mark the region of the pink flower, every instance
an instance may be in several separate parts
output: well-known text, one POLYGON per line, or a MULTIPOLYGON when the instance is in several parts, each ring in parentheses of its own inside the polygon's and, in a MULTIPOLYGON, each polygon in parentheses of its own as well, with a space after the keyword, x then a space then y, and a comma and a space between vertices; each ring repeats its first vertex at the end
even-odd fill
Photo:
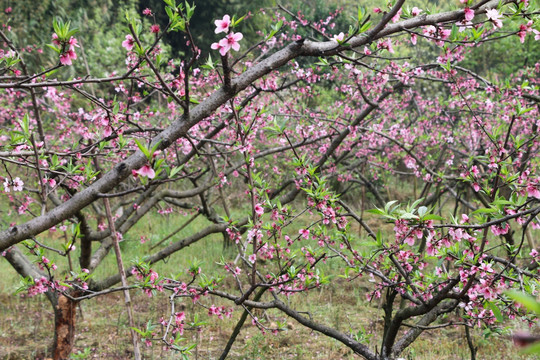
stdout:
POLYGON ((152 12, 150 8, 145 8, 147 9, 144 9, 142 13, 144 14, 142 15, 151 16, 152 14, 152 12))
POLYGON ((150 31, 153 33, 157 33, 155 34, 159 33, 160 29, 159 25, 157 24, 153 24, 152 26, 151 24, 150 31))
POLYGON ((474 14, 475 14, 474 10, 473 10, 468 7, 467 6, 464 10, 464 13, 465 17, 464 17, 467 22, 472 20, 474 18, 474 14))
POLYGON ((428 25, 423 28, 423 31, 424 35, 431 37, 435 37, 436 35, 437 29, 432 25, 428 25))
POLYGON ((414 246, 415 240, 416 239, 412 236, 409 236, 404 239, 404 242, 411 246, 414 246))
POLYGON ((308 239, 309 239, 309 237, 310 231, 306 229, 301 229, 300 228, 299 233, 303 238, 308 239))
POLYGON ((418 44, 417 43, 417 34, 413 33, 412 35, 411 33, 411 43, 414 45, 418 44))
POLYGON ((133 48, 135 43, 134 39, 130 34, 126 35, 125 39, 122 43, 122 47, 126 48, 126 50, 131 51, 133 48))
POLYGON ((488 263, 481 263, 481 266, 479 268, 480 270, 490 273, 495 271, 492 269, 492 265, 488 263))
POLYGON ((134 174, 136 176, 135 174, 142 176, 148 177, 149 179, 153 179, 155 176, 155 172, 151 166, 147 164, 141 168, 137 170, 135 170, 131 173, 134 174))
POLYGON ((422 10, 417 7, 413 7, 411 11, 411 15, 413 16, 417 16, 424 10, 422 10))
POLYGON ((70 55, 66 52, 60 55, 60 63, 63 65, 72 65, 72 63, 70 55))
POLYGON ((533 183, 529 183, 527 186, 527 188, 528 196, 540 199, 540 191, 538 188, 538 184, 533 183))
POLYGON ((500 20, 503 16, 500 14, 499 14, 498 10, 494 9, 487 9, 486 11, 486 15, 489 20, 493 22, 494 28, 502 28, 502 21, 500 20))
POLYGON ((256 204, 255 207, 255 212, 258 216, 262 216, 264 213, 264 209, 260 204, 256 204))
POLYGON ((475 182, 475 183, 472 184, 474 191, 477 192, 480 190, 480 186, 479 184, 475 182))
POLYGON ((229 15, 224 15, 223 19, 221 20, 215 20, 216 30, 215 28, 215 33, 217 34, 221 32, 223 32, 227 33, 231 24, 230 17, 229 15))
MULTIPOLYGON (((219 46, 222 46, 219 50, 221 55, 224 56, 231 48, 237 52, 240 48, 240 44, 237 42, 239 41, 243 38, 243 34, 242 33, 238 33, 230 32, 226 37, 219 41, 219 46)), ((214 48, 214 45, 212 45, 212 48, 214 48)))
MULTIPOLYGON (((520 30, 518 33, 519 38, 521 43, 524 43, 525 38, 527 34, 528 33, 532 31, 533 20, 532 22, 532 20, 525 24, 521 24, 520 26, 520 30)), ((535 40, 537 40, 536 37, 535 35, 535 40)))
POLYGON ((76 38, 72 37, 71 37, 68 42, 69 46, 69 49, 73 51, 75 50, 75 47, 80 47, 76 38))
POLYGON ((398 22, 400 18, 402 11, 401 7, 396 14, 392 17, 391 21, 394 23, 398 22))
POLYGON ((60 44, 59 40, 58 39, 58 35, 55 33, 53 33, 52 36, 52 40, 53 44, 59 46, 60 44))
POLYGON ((440 37, 443 41, 444 40, 448 39, 451 34, 451 30, 449 29, 441 29, 440 32, 440 37))
POLYGON ((256 260, 256 256, 257 255, 253 254, 249 256, 248 259, 252 264, 254 264, 256 260))
POLYGON ((182 323, 185 319, 185 313, 183 312, 179 312, 175 313, 175 323, 178 325, 182 323))
POLYGON ((390 53, 394 53, 390 37, 385 40, 381 41, 377 44, 377 48, 380 49, 385 49, 389 51, 390 53))
POLYGON ((217 42, 212 44, 211 45, 211 49, 214 50, 219 50, 219 51, 222 56, 226 56, 225 55, 227 51, 222 52, 223 46, 222 46, 218 43, 217 42))
POLYGON ((340 32, 338 35, 334 35, 332 38, 332 40, 339 42, 342 42, 343 41, 345 36, 343 32, 340 32))
POLYGON ((526 34, 528 34, 524 31, 520 31, 519 30, 518 35, 520 39, 520 42, 523 44, 525 40, 526 34))
POLYGON ((508 223, 507 223, 504 228, 500 225, 494 225, 490 227, 490 228, 492 232, 495 236, 507 234, 510 228, 510 227, 508 223))
POLYGON ((12 11, 12 7, 9 7, 5 9, 5 13, 8 14, 10 14, 12 11))

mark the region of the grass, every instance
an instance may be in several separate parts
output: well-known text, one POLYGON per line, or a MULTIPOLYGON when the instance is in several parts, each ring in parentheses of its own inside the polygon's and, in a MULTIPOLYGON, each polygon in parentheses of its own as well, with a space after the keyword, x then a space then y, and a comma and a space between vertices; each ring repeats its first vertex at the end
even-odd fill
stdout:
MULTIPOLYGON (((228 359, 358 359, 348 349, 341 344, 318 333, 312 332, 292 321, 288 321, 288 330, 277 335, 264 335, 248 322, 242 331, 228 359)), ((75 353, 90 349, 90 358, 109 359, 132 359, 127 325, 127 318, 121 294, 111 294, 82 303, 78 319, 75 353)), ((0 359, 35 359, 44 356, 51 339, 52 313, 48 303, 39 298, 27 298, 17 299, 8 295, 2 295, 2 335, 0 339, 0 359), (23 318, 17 314, 27 314, 23 318)), ((342 331, 347 331, 349 325, 363 323, 367 331, 374 331, 372 343, 377 344, 382 322, 376 303, 371 305, 364 302, 360 293, 350 284, 336 284, 327 289, 314 291, 292 300, 292 304, 309 311, 313 318, 320 322, 326 322, 342 331)), ((463 331, 459 329, 447 329, 421 336, 403 356, 408 359, 469 359, 470 355, 466 346, 463 331)), ((210 317, 209 324, 200 334, 193 332, 186 333, 187 342, 197 344, 197 351, 193 353, 192 359, 214 359, 218 358, 235 324, 235 319, 219 320, 210 317)), ((475 342, 479 347, 479 359, 528 359, 517 354, 510 341, 506 338, 484 341, 476 333, 475 342)), ((149 299, 139 292, 134 294, 135 309, 137 320, 141 325, 148 320, 155 320, 167 312, 167 301, 163 297, 149 299)), ((142 349, 145 359, 178 359, 177 355, 156 346, 142 349)), ((286 320, 281 314, 270 310, 267 321, 286 320)), ((204 313, 201 309, 186 302, 186 311, 204 313)), ((241 313, 235 312, 235 318, 241 313)))
MULTIPOLYGON (((12 296, 18 276, 6 261, 0 261, 0 267, 4 280, 0 284, 0 359, 29 359, 44 358, 52 339, 53 311, 44 296, 29 298, 23 295, 12 296)), ((257 316, 273 326, 278 322, 287 322, 287 330, 276 335, 263 335, 248 319, 228 358, 237 359, 358 359, 347 347, 332 339, 303 327, 275 310, 257 311, 257 316)), ((317 322, 327 324, 344 332, 363 326, 373 349, 379 344, 382 325, 382 313, 378 302, 367 303, 365 294, 369 284, 364 280, 351 283, 335 276, 330 285, 291 297, 290 305, 302 311, 307 311, 317 322)), ((74 358, 132 359, 126 313, 122 293, 114 293, 82 302, 79 308, 74 358)), ((191 359, 215 359, 219 357, 241 313, 241 309, 236 308, 232 319, 219 320, 206 315, 207 309, 193 305, 189 299, 183 299, 176 306, 185 310, 191 320, 196 314, 209 323, 200 331, 186 331, 186 344, 197 344, 191 359)), ((223 250, 222 236, 218 234, 202 240, 152 267, 159 273, 166 275, 184 273, 193 259, 204 260, 203 270, 207 275, 222 272, 222 267, 217 263, 223 255, 229 262, 235 258, 234 248, 223 250)), ((402 356, 407 359, 469 359, 470 355, 462 328, 445 328, 422 335, 402 356)), ((149 253, 149 248, 182 224, 189 216, 171 216, 167 218, 151 214, 125 235, 122 244, 123 256, 126 263, 138 256, 149 253), (141 245, 140 234, 149 234, 150 241, 141 245)), ((156 323, 161 316, 168 317, 168 301, 166 295, 149 298, 140 291, 132 291, 137 325, 142 328, 149 321, 156 323)), ((528 359, 516 352, 508 337, 484 338, 477 328, 473 332, 479 359, 528 359)), ((178 359, 176 355, 156 345, 143 349, 144 359, 178 359)), ((117 270, 112 252, 94 275, 98 279, 115 274, 117 270)), ((198 217, 191 225, 169 240, 176 241, 209 224, 203 217, 198 217)), ((202 298, 203 303, 232 307, 230 303, 221 300, 202 298)), ((339 267, 329 262, 324 268, 325 273, 335 275, 339 267)), ((308 223, 309 218, 302 218, 289 231, 293 233, 308 223)), ((66 269, 65 259, 59 259, 51 255, 51 259, 58 262, 60 269, 66 269)), ((64 240, 54 234, 48 244, 60 243, 64 240)), ((367 219, 375 227, 383 226, 378 219, 367 219)), ((519 326, 508 322, 509 327, 519 326)), ((306 246, 304 240, 299 246, 306 246)))

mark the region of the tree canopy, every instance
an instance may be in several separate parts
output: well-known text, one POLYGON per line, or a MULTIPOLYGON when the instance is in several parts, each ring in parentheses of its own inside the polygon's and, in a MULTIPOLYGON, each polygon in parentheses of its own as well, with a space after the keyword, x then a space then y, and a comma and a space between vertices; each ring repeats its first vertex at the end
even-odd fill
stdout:
POLYGON ((0 154, 3 206, 0 252, 22 278, 19 291, 33 297, 44 293, 55 310, 55 336, 52 353, 56 360, 70 357, 76 330, 74 310, 79 302, 115 292, 123 292, 134 358, 142 359, 141 340, 149 347, 159 344, 188 358, 195 347, 182 334, 204 328, 205 320, 189 317, 183 303, 189 301, 220 319, 241 311, 235 328, 219 356, 226 358, 247 318, 263 333, 286 331, 286 322, 268 323, 255 314, 256 309, 272 310, 336 341, 365 359, 397 359, 425 332, 448 326, 463 327, 474 359, 476 351, 470 340, 470 328, 499 329, 504 321, 518 318, 532 326, 536 322, 539 255, 536 242, 540 210, 538 119, 539 110, 538 3, 529 1, 408 2, 397 0, 371 7, 333 7, 334 2, 320 2, 303 12, 305 1, 293 1, 285 5, 254 1, 248 8, 239 1, 153 1, 89 2, 66 0, 37 4, 22 0, 5 9, 3 16, 0 86, 0 154), (344 330, 307 315, 288 300, 331 285, 337 278, 362 288, 365 302, 380 302, 382 324, 376 342, 361 324, 344 330), (220 234, 226 249, 220 259, 210 259, 220 270, 208 273, 203 262, 178 263, 177 274, 160 273, 158 266, 195 243, 215 241, 220 234), (130 297, 136 290, 169 303, 168 315, 138 320, 130 297), (152 221, 176 214, 179 228, 163 238, 150 241, 152 221), (114 275, 99 271, 113 254, 118 270, 114 275), (191 224, 199 217, 206 219, 201 227, 191 224), (187 227, 190 235, 176 236, 187 227))

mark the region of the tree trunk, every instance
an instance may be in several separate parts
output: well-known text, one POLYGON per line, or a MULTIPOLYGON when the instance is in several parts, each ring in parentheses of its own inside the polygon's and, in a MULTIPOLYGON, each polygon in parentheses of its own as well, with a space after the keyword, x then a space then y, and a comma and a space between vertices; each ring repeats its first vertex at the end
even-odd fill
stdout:
POLYGON ((60 294, 54 306, 55 320, 55 331, 53 343, 53 356, 54 360, 60 360, 69 359, 73 347, 75 334, 76 310, 77 302, 70 299, 63 295, 60 294))

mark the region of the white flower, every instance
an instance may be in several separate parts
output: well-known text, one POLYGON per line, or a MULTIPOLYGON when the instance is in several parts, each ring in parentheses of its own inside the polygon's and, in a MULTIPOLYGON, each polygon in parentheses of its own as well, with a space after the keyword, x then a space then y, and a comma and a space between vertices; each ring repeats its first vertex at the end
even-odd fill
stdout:
POLYGON ((13 190, 16 191, 22 191, 23 189, 24 184, 22 180, 18 177, 16 177, 13 181, 13 190))
POLYGON ((333 41, 339 42, 343 42, 343 41, 345 37, 344 33, 342 32, 341 31, 338 35, 334 35, 332 38, 333 41))

